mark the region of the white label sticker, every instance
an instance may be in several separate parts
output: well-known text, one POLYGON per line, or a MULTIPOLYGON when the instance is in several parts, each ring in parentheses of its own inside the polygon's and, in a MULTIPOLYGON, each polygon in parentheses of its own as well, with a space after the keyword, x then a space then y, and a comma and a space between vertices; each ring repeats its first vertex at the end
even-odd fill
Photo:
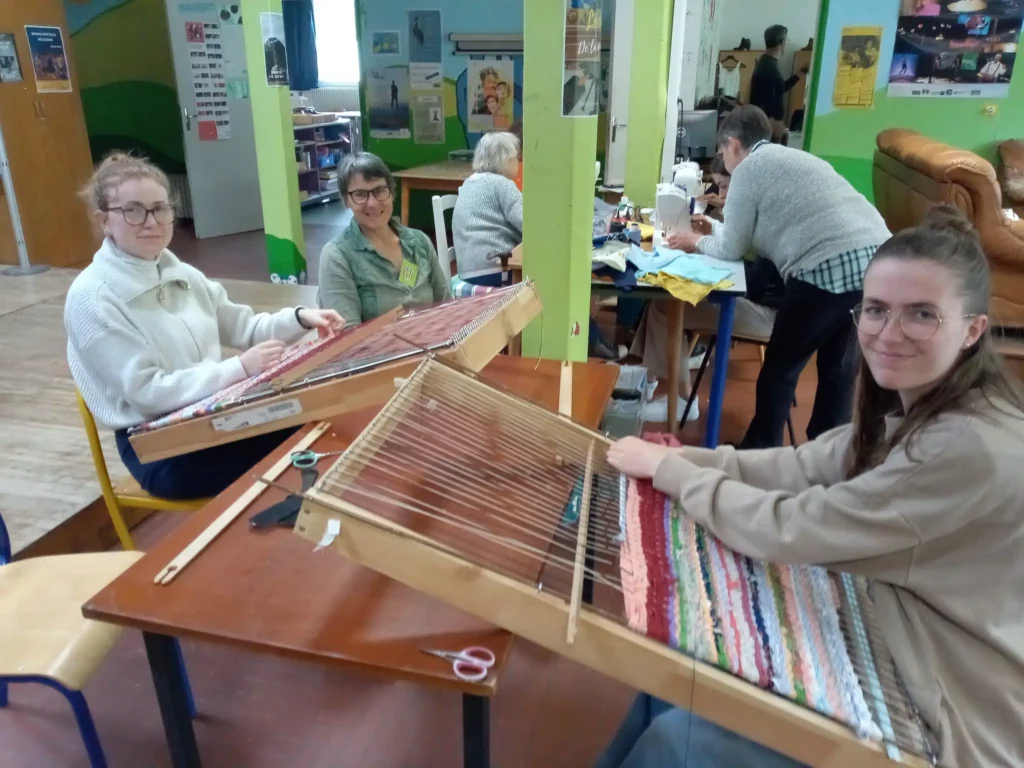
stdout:
POLYGON ((291 399, 280 402, 246 409, 212 418, 212 425, 216 431, 225 432, 235 431, 271 422, 297 415, 303 411, 299 399, 291 399))
POLYGON ((339 535, 341 530, 341 521, 336 518, 332 518, 327 521, 327 526, 321 539, 314 549, 315 553, 331 545, 339 535))

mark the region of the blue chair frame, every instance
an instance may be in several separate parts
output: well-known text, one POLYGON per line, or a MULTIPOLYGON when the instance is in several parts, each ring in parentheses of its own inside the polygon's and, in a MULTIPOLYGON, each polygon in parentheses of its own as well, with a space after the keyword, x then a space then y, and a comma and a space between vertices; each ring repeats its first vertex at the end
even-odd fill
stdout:
MULTIPOLYGON (((12 683, 34 683, 44 685, 60 692, 70 704, 82 737, 90 763, 91 768, 107 768, 107 764, 92 716, 84 696, 80 691, 70 689, 49 677, 33 675, 23 676, 0 676, 0 708, 5 708, 8 703, 8 686, 12 683)), ((12 561, 12 549, 8 530, 1 514, 0 517, 0 568, 12 561)), ((190 715, 195 718, 196 712, 195 705, 180 646, 176 641, 177 657, 187 697, 190 715)))

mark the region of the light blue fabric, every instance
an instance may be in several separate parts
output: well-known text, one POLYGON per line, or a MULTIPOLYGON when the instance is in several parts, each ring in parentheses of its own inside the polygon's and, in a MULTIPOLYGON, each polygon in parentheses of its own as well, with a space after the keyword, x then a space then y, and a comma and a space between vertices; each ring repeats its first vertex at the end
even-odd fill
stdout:
MULTIPOLYGON (((677 255, 662 256, 657 251, 647 252, 635 244, 631 246, 626 259, 637 267, 637 276, 651 272, 657 272, 664 266, 670 263, 677 255)), ((672 254, 678 254, 678 252, 672 252, 672 254)))
POLYGON ((712 267, 698 257, 679 250, 658 246, 650 254, 633 245, 627 258, 637 267, 636 277, 640 278, 650 274, 662 273, 708 285, 713 285, 731 276, 734 272, 727 268, 712 267))
POLYGON ((598 761, 595 768, 807 768, 804 765, 720 727, 685 710, 676 708, 644 694, 639 694, 610 746, 598 761))

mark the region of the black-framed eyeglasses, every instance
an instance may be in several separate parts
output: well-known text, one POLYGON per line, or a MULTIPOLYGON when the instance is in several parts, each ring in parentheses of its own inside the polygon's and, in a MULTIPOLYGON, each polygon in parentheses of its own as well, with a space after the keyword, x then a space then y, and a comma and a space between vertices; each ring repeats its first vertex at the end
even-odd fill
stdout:
MULTIPOLYGON (((935 310, 925 307, 902 308, 896 312, 896 317, 904 334, 908 339, 916 341, 926 341, 933 337, 946 319, 935 310)), ((890 320, 893 310, 875 306, 865 306, 861 304, 851 310, 855 325, 860 332, 870 336, 879 336, 890 320)), ((976 317, 973 313, 961 316, 965 319, 976 317)))
POLYGON ((152 208, 148 208, 140 204, 130 203, 122 206, 105 208, 107 212, 120 211, 127 224, 134 226, 144 225, 151 213, 157 224, 165 225, 173 222, 175 218, 175 210, 172 204, 166 203, 160 203, 152 208))
POLYGON ((355 190, 347 193, 353 203, 360 205, 364 205, 369 199, 371 193, 375 199, 382 202, 390 199, 393 193, 390 185, 382 185, 369 190, 355 190))

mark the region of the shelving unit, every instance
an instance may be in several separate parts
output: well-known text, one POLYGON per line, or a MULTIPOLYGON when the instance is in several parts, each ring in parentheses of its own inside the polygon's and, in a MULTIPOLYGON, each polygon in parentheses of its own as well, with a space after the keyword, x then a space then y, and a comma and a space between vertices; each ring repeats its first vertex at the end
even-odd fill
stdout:
POLYGON ((332 121, 293 125, 295 141, 295 155, 300 195, 300 203, 303 207, 332 200, 339 199, 337 184, 337 169, 342 159, 347 155, 362 150, 360 113, 355 112, 336 113, 336 118, 332 121))

